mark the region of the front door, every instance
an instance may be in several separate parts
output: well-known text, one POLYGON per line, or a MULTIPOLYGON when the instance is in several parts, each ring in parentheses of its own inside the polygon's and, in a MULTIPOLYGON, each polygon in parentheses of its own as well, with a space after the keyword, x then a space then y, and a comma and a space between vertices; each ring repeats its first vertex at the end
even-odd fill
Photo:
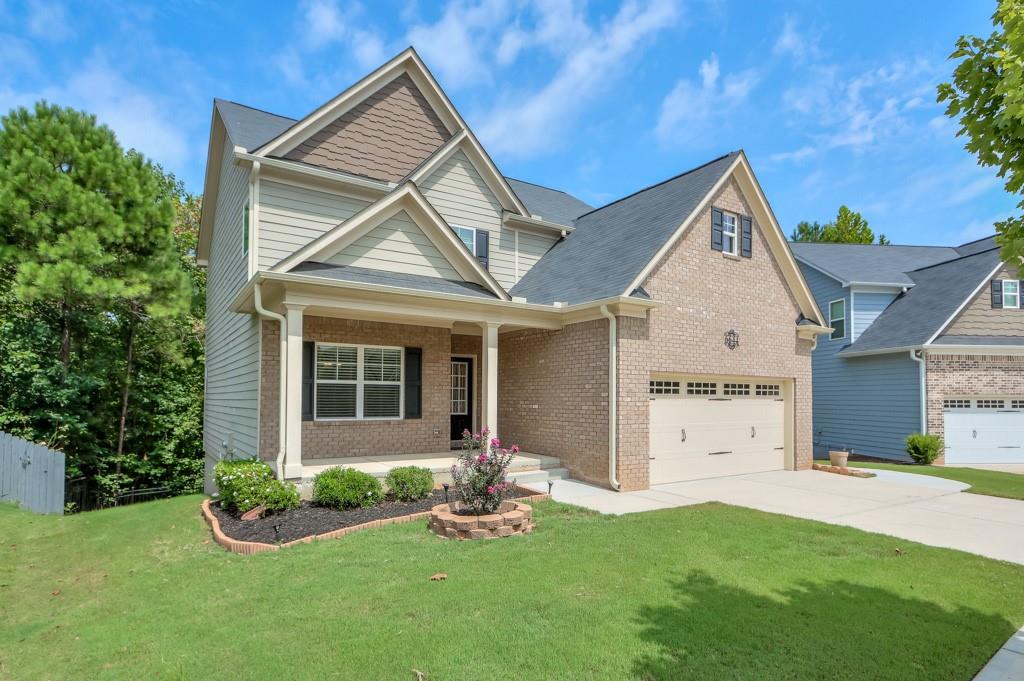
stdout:
POLYGON ((473 359, 468 357, 453 357, 451 361, 450 407, 451 432, 450 438, 453 443, 461 442, 464 430, 473 430, 472 410, 473 404, 473 359))

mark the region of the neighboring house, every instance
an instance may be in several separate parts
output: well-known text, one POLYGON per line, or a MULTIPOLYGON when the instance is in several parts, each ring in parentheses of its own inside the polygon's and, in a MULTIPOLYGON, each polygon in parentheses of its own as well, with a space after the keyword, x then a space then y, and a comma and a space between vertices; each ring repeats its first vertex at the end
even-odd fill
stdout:
POLYGON ((939 463, 985 463, 1024 462, 1024 308, 1018 275, 1003 263, 992 237, 954 247, 896 246, 807 243, 792 243, 792 249, 833 331, 830 337, 822 337, 814 354, 814 433, 816 453, 843 447, 864 455, 906 459, 904 439, 911 432, 929 432, 944 438, 945 452, 939 463))
POLYGON ((391 463, 448 451, 464 430, 485 426, 529 453, 557 457, 575 478, 626 490, 644 489, 653 483, 741 472, 811 466, 811 351, 817 335, 828 330, 743 152, 735 152, 597 209, 563 192, 504 177, 412 49, 408 49, 299 121, 217 99, 214 105, 198 258, 209 267, 205 441, 208 464, 227 454, 262 457, 287 479, 307 479, 315 467, 372 455, 391 463))

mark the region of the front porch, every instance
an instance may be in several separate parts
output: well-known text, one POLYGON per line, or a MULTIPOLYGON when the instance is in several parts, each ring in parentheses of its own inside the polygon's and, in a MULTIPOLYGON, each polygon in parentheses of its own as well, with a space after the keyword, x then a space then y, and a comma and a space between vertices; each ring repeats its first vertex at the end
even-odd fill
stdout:
MULTIPOLYGON (((315 475, 331 467, 342 466, 366 472, 378 478, 384 478, 391 469, 404 466, 416 466, 430 469, 437 483, 450 482, 450 468, 456 463, 458 452, 448 451, 435 453, 344 457, 303 461, 302 486, 309 484, 315 475)), ((515 480, 518 484, 547 493, 547 481, 568 478, 568 471, 562 467, 559 458, 521 452, 514 457, 509 469, 509 480, 515 480)))

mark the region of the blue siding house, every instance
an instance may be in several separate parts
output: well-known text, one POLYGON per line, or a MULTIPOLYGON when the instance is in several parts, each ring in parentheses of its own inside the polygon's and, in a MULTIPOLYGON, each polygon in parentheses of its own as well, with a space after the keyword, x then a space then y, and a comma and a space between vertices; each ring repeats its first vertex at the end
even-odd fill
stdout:
MULTIPOLYGON (((939 394, 941 385, 957 384, 936 373, 931 378, 933 395, 929 395, 928 364, 952 353, 978 355, 1019 353, 1024 342, 1017 329, 997 337, 952 335, 946 332, 964 325, 955 323, 968 307, 989 307, 989 283, 1001 268, 998 250, 991 238, 955 247, 891 246, 792 242, 792 250, 819 305, 833 331, 831 336, 820 336, 813 357, 813 430, 816 457, 838 448, 868 456, 906 460, 904 440, 909 433, 935 431, 941 432, 946 407, 984 403, 952 399, 963 396, 939 394)), ((1024 393, 1024 377, 1010 389, 1024 393)))

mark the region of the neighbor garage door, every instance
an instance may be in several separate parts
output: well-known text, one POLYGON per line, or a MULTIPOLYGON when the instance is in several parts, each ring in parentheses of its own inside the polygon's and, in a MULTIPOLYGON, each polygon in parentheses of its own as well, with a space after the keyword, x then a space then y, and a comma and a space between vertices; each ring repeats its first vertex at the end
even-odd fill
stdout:
POLYGON ((954 464, 977 463, 1024 463, 1024 399, 1003 397, 980 398, 944 399, 945 462, 954 464))
POLYGON ((650 474, 651 484, 782 469, 785 464, 785 405, 781 384, 772 382, 705 379, 696 380, 652 380, 650 386, 650 474))

